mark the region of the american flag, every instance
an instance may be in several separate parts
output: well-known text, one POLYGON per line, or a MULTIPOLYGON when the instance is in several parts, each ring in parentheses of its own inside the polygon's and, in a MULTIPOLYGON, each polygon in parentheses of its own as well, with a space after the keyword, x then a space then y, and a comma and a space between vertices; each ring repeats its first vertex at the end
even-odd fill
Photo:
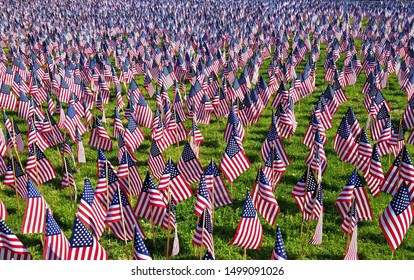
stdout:
POLYGON ((0 260, 32 260, 33 258, 31 254, 5 223, 3 220, 0 220, 0 260))
POLYGON ((210 124, 211 115, 214 109, 213 106, 210 101, 206 94, 204 94, 201 100, 200 106, 199 107, 197 111, 197 119, 199 123, 204 124, 210 124))
POLYGON ((268 179, 273 191, 275 190, 277 185, 280 181, 284 173, 287 171, 284 164, 281 159, 278 153, 274 148, 273 152, 269 153, 269 155, 267 159, 263 168, 263 171, 265 175, 268 179))
POLYGON ((304 212, 306 205, 308 204, 313 191, 315 191, 317 186, 317 182, 313 173, 311 169, 307 168, 299 180, 294 187, 291 192, 291 194, 295 200, 298 205, 300 212, 304 212))
POLYGON ((157 225, 161 225, 163 220, 164 213, 167 206, 167 200, 157 187, 152 177, 148 170, 144 182, 143 187, 140 195, 135 206, 134 212, 135 216, 144 218, 148 220, 157 225))
POLYGON ((158 179, 162 176, 165 165, 165 163, 160 150, 156 141, 154 139, 151 144, 150 151, 147 163, 150 170, 153 176, 158 179))
POLYGON ((77 154, 78 162, 81 163, 85 163, 86 161, 85 151, 84 148, 81 136, 78 129, 76 128, 75 132, 76 140, 77 150, 77 154))
POLYGON ((272 112, 272 121, 269 128, 269 131, 266 138, 263 143, 261 149, 261 156, 263 161, 266 161, 269 155, 272 151, 272 149, 276 150, 280 156, 285 166, 287 166, 291 163, 286 152, 278 131, 276 119, 274 114, 272 112))
POLYGON ((244 128, 237 116, 234 107, 232 106, 228 115, 228 119, 224 134, 224 141, 228 143, 232 135, 234 129, 236 129, 239 136, 242 142, 244 140, 246 133, 244 128))
POLYGON ((135 112, 134 113, 135 118, 139 125, 149 128, 151 128, 151 126, 153 119, 153 113, 151 109, 145 100, 145 98, 141 95, 139 95, 138 101, 136 104, 135 112))
POLYGON ((161 119, 161 115, 159 107, 157 107, 154 115, 154 119, 152 123, 150 139, 156 141, 164 141, 162 140, 163 136, 165 127, 161 119))
POLYGON ((135 152, 141 144, 144 139, 144 135, 140 128, 139 128, 137 123, 134 118, 129 118, 128 121, 127 126, 125 130, 124 136, 125 140, 125 144, 129 149, 131 152, 135 152))
POLYGON ((356 164, 356 155, 358 146, 351 134, 346 116, 344 116, 341 122, 337 132, 334 139, 334 148, 338 155, 341 161, 344 161, 352 164, 356 164))
POLYGON ((312 237, 309 242, 309 244, 319 245, 322 244, 322 240, 323 234, 322 232, 323 228, 323 213, 321 213, 318 218, 318 222, 316 226, 315 231, 312 237))
POLYGON ((280 211, 280 208, 273 193, 272 187, 271 187, 268 179, 261 168, 260 168, 257 176, 255 184, 252 191, 252 198, 254 206, 267 222, 273 226, 275 223, 280 211))
POLYGON ((23 170, 23 168, 16 158, 12 157, 11 156, 11 160, 7 168, 7 169, 3 182, 4 185, 7 185, 15 189, 17 188, 17 191, 20 196, 23 200, 26 200, 27 196, 27 176, 23 170))
POLYGON ((142 238, 138 227, 135 224, 134 229, 134 248, 133 259, 136 260, 152 260, 151 254, 149 252, 142 238))
POLYGON ((414 98, 412 97, 409 101, 403 113, 403 118, 402 122, 405 128, 409 129, 414 128, 414 98))
POLYGON ((383 233, 387 240, 392 251, 393 251, 400 246, 412 222, 413 218, 413 212, 409 192, 406 184, 403 183, 392 199, 390 203, 384 211, 379 219, 379 223, 383 233))
POLYGON ((191 197, 192 195, 192 191, 187 180, 183 174, 179 170, 177 165, 170 159, 169 159, 166 164, 162 175, 159 182, 158 189, 161 191, 170 191, 172 194, 174 203, 177 204, 191 197))
POLYGON ((304 144, 310 148, 313 146, 314 136, 316 130, 318 130, 322 141, 323 145, 325 145, 327 138, 324 130, 321 123, 318 118, 316 114, 312 113, 311 119, 307 128, 304 136, 302 142, 304 144))
POLYGON ((207 190, 206 182, 204 174, 202 174, 201 177, 200 182, 197 188, 197 192, 196 201, 194 207, 194 211, 197 216, 200 217, 207 208, 210 212, 212 208, 212 204, 210 200, 210 196, 208 191, 207 190))
POLYGON ((259 249, 261 245, 263 236, 263 230, 260 221, 253 203, 252 199, 248 190, 246 190, 246 197, 243 208, 242 214, 235 234, 229 244, 244 248, 251 249, 259 249))
POLYGON ((45 219, 47 203, 46 202, 36 187, 29 178, 27 181, 27 194, 25 214, 24 215, 21 233, 25 234, 32 233, 43 233, 45 226, 45 219))
POLYGON ((236 130, 234 130, 233 134, 229 140, 226 148, 220 162, 220 169, 223 173, 229 182, 231 183, 244 172, 249 168, 251 164, 249 160, 245 154, 241 141, 240 137, 236 130))
POLYGON ((99 148, 106 151, 111 151, 112 149, 112 141, 102 124, 101 121, 97 115, 94 120, 94 124, 92 126, 92 130, 90 135, 89 142, 88 141, 89 146, 96 148, 99 148))
POLYGON ((29 153, 26 165, 26 172, 31 179, 38 185, 42 184, 56 177, 56 173, 50 161, 46 157, 39 147, 35 143, 34 145, 29 147, 29 153))
POLYGON ((215 260, 214 256, 208 251, 207 251, 203 258, 203 260, 215 260))
POLYGON ((30 115, 29 114, 30 107, 31 105, 29 100, 26 95, 22 92, 20 92, 20 93, 17 112, 18 116, 24 120, 29 120, 30 115))
POLYGON ((190 145, 188 142, 186 142, 179 161, 177 165, 179 171, 183 174, 187 181, 187 182, 191 184, 199 181, 200 180, 200 176, 203 172, 203 169, 200 163, 197 159, 195 154, 190 145))
POLYGON ((125 129, 124 128, 123 124, 119 115, 118 109, 116 107, 114 110, 114 115, 113 130, 113 134, 115 138, 119 138, 118 137, 119 134, 124 132, 125 129))
POLYGON ((100 245, 97 239, 91 234, 87 228, 82 222, 81 220, 75 217, 70 240, 69 239, 70 246, 68 258, 70 260, 108 260, 108 255, 104 248, 100 245))
POLYGON ((76 142, 76 128, 77 128, 80 135, 82 135, 87 131, 87 127, 82 123, 79 117, 76 113, 74 107, 72 103, 69 103, 66 115, 64 119, 63 127, 66 129, 70 136, 72 141, 76 142))
POLYGON ((210 195, 212 199, 212 203, 214 207, 222 206, 234 203, 233 202, 221 176, 220 170, 217 166, 213 160, 211 160, 204 173, 207 188, 210 192, 210 195))
POLYGON ((45 228, 45 239, 43 249, 43 260, 67 260, 69 252, 69 242, 50 212, 48 208, 46 211, 45 228))
POLYGON ((65 139, 65 140, 62 145, 61 150, 61 154, 65 155, 63 154, 67 153, 70 156, 75 165, 76 165, 76 163, 72 149, 70 144, 69 135, 66 134, 65 139))
POLYGON ((38 130, 33 122, 29 122, 29 131, 27 137, 28 146, 30 146, 36 144, 38 148, 42 151, 46 150, 50 145, 46 139, 44 137, 42 132, 38 130))
POLYGON ((114 195, 116 192, 119 185, 119 180, 115 170, 111 163, 107 160, 104 165, 100 170, 100 173, 96 187, 95 193, 98 198, 100 202, 107 206, 106 208, 108 209, 109 205, 112 200, 114 195))
POLYGON ((361 179, 356 169, 355 168, 348 180, 335 202, 335 206, 343 219, 345 219, 351 204, 352 200, 354 200, 358 208, 357 216, 358 220, 373 220, 373 215, 371 207, 368 196, 361 179))
POLYGON ((58 145, 60 143, 64 142, 63 135, 55 121, 52 116, 48 111, 43 121, 43 124, 42 133, 47 142, 53 147, 58 145))
POLYGON ((124 150, 121 160, 118 167, 117 175, 119 179, 121 185, 125 191, 129 196, 137 196, 141 192, 142 184, 142 180, 136 165, 136 161, 128 150, 124 150))
POLYGON ((271 259, 274 260, 287 260, 287 256, 284 244, 279 224, 278 226, 277 224, 276 233, 275 245, 272 251, 272 254, 271 259))
POLYGON ((358 255, 357 234, 357 224, 356 224, 352 233, 352 236, 349 244, 348 245, 345 256, 344 255, 344 260, 357 260, 359 259, 358 255))
POLYGON ((361 132, 359 136, 358 143, 358 148, 357 155, 356 166, 364 175, 364 177, 366 177, 369 170, 372 152, 372 147, 365 131, 362 127, 361 132))
POLYGON ((106 216, 105 222, 117 238, 121 240, 133 240, 134 236, 134 226, 137 226, 141 235, 145 237, 145 235, 135 215, 134 214, 128 197, 121 188, 117 187, 117 191, 114 195, 106 216))
POLYGON ((69 85, 63 76, 60 80, 60 85, 58 95, 58 100, 61 102, 65 103, 69 103, 69 101, 71 97, 72 94, 70 90, 69 85))
POLYGON ((207 209, 203 211, 192 240, 193 245, 200 246, 200 247, 205 246, 212 255, 214 259, 215 254, 214 251, 214 242, 212 234, 213 228, 211 219, 211 215, 208 209, 207 209))
POLYGON ((82 221, 85 225, 91 229, 93 234, 98 241, 103 233, 105 227, 105 223, 104 223, 107 212, 102 205, 98 200, 95 195, 89 178, 85 178, 84 183, 84 190, 77 210, 76 217, 82 221))
POLYGON ((72 186, 76 191, 76 186, 75 181, 73 175, 72 169, 69 161, 65 156, 64 159, 64 165, 61 184, 62 188, 70 187, 72 186))
POLYGON ((376 197, 381 193, 381 187, 384 181, 384 176, 380 159, 377 146, 376 142, 373 146, 369 169, 368 173, 365 178, 370 191, 373 196, 376 197))
POLYGON ((384 130, 384 129, 391 120, 389 113, 384 105, 383 105, 377 113, 372 126, 371 129, 371 136, 373 140, 379 140, 384 130))
POLYGON ((9 87, 4 83, 2 83, 0 89, 0 107, 6 108, 10 110, 15 111, 15 110, 17 106, 17 99, 14 94, 10 91, 9 87))

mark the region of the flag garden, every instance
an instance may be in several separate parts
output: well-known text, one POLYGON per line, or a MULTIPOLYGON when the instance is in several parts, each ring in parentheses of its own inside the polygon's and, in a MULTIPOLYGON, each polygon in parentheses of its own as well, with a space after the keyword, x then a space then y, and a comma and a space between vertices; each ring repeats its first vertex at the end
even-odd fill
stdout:
POLYGON ((414 109, 414 17, 411 2, 380 3, 376 6, 363 2, 339 3, 302 1, 274 3, 270 1, 216 1, 200 4, 196 1, 168 1, 161 7, 154 1, 123 1, 121 7, 113 2, 86 1, 52 2, 46 12, 36 9, 45 1, 35 1, 26 7, 16 2, 0 4, 2 23, 0 27, 0 103, 3 119, 0 123, 0 259, 100 259, 123 260, 171 259, 266 260, 413 259, 412 204, 414 189, 413 143, 414 109))

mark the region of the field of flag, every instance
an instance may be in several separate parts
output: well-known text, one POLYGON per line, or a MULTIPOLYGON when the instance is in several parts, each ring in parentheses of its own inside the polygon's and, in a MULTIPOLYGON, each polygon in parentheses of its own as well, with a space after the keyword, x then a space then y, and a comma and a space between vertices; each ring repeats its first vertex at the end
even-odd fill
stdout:
POLYGON ((339 260, 414 259, 414 234, 410 228, 413 219, 414 175, 414 97, 414 5, 410 2, 331 2, 301 0, 280 2, 267 1, 168 1, 160 6, 158 1, 51 1, 44 10, 45 1, 39 0, 26 5, 20 2, 0 3, 0 182, 0 260, 99 260, 202 259, 233 260, 237 259, 272 260, 290 259, 339 260))

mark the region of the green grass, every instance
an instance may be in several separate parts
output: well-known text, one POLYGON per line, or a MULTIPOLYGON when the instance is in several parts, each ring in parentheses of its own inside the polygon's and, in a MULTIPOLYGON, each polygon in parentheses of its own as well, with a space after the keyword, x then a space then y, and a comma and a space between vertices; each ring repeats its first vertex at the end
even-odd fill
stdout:
MULTIPOLYGON (((355 86, 346 87, 345 92, 349 99, 346 103, 342 104, 333 119, 333 127, 326 131, 328 140, 325 146, 328 164, 322 183, 324 190, 323 245, 306 245, 304 259, 342 259, 346 249, 346 237, 340 229, 342 219, 333 204, 353 170, 353 165, 342 164, 333 148, 333 139, 340 121, 349 107, 353 108, 361 127, 365 127, 367 114, 362 104, 363 96, 361 89, 366 77, 361 73, 355 86)), ((283 142, 291 163, 278 186, 275 194, 281 210, 276 223, 281 227, 288 259, 300 259, 303 240, 299 232, 302 221, 302 216, 290 192, 306 168, 304 161, 309 151, 302 141, 314 104, 327 85, 323 78, 323 64, 325 56, 325 45, 321 45, 321 58, 317 63, 316 89, 312 94, 295 104, 295 114, 298 124, 296 132, 292 138, 283 142)), ((258 168, 261 164, 260 149, 267 135, 271 117, 271 101, 256 124, 245 128, 247 132, 244 147, 251 164, 250 169, 243 173, 232 185, 233 204, 215 209, 213 234, 216 258, 230 260, 243 259, 243 249, 228 245, 235 232, 242 211, 246 188, 252 189, 258 168)), ((57 171, 57 177, 38 187, 53 211, 55 219, 68 238, 70 238, 74 217, 83 189, 84 177, 90 178, 94 187, 97 181, 96 172, 97 150, 87 146, 90 132, 82 136, 88 163, 79 165, 74 175, 77 186, 78 198, 73 210, 69 190, 61 188, 62 160, 55 147, 44 152, 57 171)), ((392 198, 387 193, 375 198, 369 196, 375 220, 360 222, 358 228, 358 250, 360 259, 390 259, 391 251, 377 221, 392 198)), ((19 199, 20 212, 17 207, 15 193, 12 188, 4 186, 0 191, 0 198, 5 204, 9 213, 7 224, 33 255, 34 259, 42 259, 41 234, 19 234, 24 216, 25 202, 19 199)), ((195 196, 177 205, 176 212, 180 245, 180 254, 173 259, 199 259, 199 249, 195 250, 191 242, 197 222, 197 218, 193 211, 195 196)), ((201 148, 199 161, 205 168, 212 157, 218 165, 226 145, 222 137, 227 118, 217 120, 213 118, 210 125, 198 125, 206 140, 201 148)), ((389 86, 382 92, 392 108, 391 117, 397 124, 407 103, 405 94, 400 90, 395 74, 390 76, 389 86)), ((148 221, 140 218, 140 222, 147 235, 145 242, 154 259, 165 259, 167 234, 163 228, 155 227, 155 246, 152 241, 151 225, 148 221)), ((106 229, 100 242, 109 254, 109 259, 131 259, 132 251, 132 240, 126 245, 106 229)), ((247 259, 264 260, 270 258, 275 241, 275 229, 261 218, 264 231, 263 242, 260 250, 247 250, 247 259)), ((399 248, 394 252, 394 259, 414 259, 414 233, 410 229, 399 248)), ((140 174, 144 176, 147 169, 146 164, 149 152, 149 129, 143 128, 146 139, 135 154, 140 174)), ((105 106, 107 120, 106 129, 112 138, 113 111, 115 100, 114 92, 111 92, 112 103, 105 106)), ((170 147, 164 153, 164 159, 171 157, 174 162, 178 162, 184 142, 170 147)), ((117 166, 117 140, 113 138, 114 150, 105 153, 109 160, 117 166)), ((393 159, 385 156, 381 160, 385 174, 393 159)), ((27 125, 19 119, 15 118, 23 135, 27 132, 27 125)), ((268 80, 266 69, 270 60, 266 60, 260 71, 268 80)), ((310 223, 309 240, 315 228, 316 220, 310 223)), ((20 156, 24 167, 27 157, 27 151, 20 156)), ((155 111, 155 99, 148 101, 151 108, 155 111)), ((143 81, 139 78, 138 83, 143 91, 143 81)), ((188 120, 185 124, 188 130, 191 124, 188 120)), ((7 112, 11 118, 16 116, 11 112, 7 112)), ((308 226, 306 222, 304 227, 305 233, 308 226)), ((133 206, 137 198, 132 198, 133 206)), ((303 63, 297 71, 303 69, 303 63)), ((197 188, 195 183, 191 189, 197 188)), ((358 52, 360 45, 357 41, 358 52)), ((101 116, 100 112, 94 111, 101 116)))

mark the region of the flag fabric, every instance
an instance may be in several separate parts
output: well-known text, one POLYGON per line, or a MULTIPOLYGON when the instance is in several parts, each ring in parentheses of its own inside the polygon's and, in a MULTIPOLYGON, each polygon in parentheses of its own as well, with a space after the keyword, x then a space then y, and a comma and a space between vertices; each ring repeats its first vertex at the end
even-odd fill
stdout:
POLYGON ((357 234, 357 225, 355 225, 350 242, 348 245, 345 256, 344 255, 344 260, 357 260, 359 259, 358 254, 357 234))
POLYGON ((43 233, 45 228, 45 219, 47 203, 46 202, 32 181, 29 178, 27 181, 27 191, 28 195, 27 195, 25 212, 23 220, 21 233, 25 234, 32 233, 43 233))
POLYGON ((11 156, 11 160, 7 168, 7 169, 3 182, 4 185, 7 185, 15 189, 17 189, 17 191, 20 197, 24 200, 26 200, 27 196, 27 174, 24 173, 23 168, 16 158, 12 157, 11 156))
POLYGON ((29 147, 29 153, 26 165, 26 170, 27 174, 33 182, 34 181, 37 185, 42 184, 56 177, 56 172, 51 163, 46 157, 45 155, 37 145, 35 142, 33 145, 29 147))
POLYGON ((291 192, 291 195, 295 200, 299 208, 300 212, 304 212, 306 205, 308 205, 311 196, 314 191, 316 190, 317 186, 317 182, 314 175, 313 171, 309 168, 307 168, 299 180, 294 187, 291 192))
POLYGON ((70 260, 108 260, 108 255, 104 248, 100 245, 97 239, 91 234, 87 228, 82 222, 82 221, 75 216, 71 237, 69 241, 70 246, 68 258, 70 260))
POLYGON ((174 203, 177 204, 191 197, 192 195, 192 191, 187 180, 183 174, 179 170, 177 165, 170 159, 169 159, 166 164, 162 175, 159 182, 158 187, 159 190, 164 192, 170 192, 172 195, 174 203))
POLYGON ((318 218, 318 222, 316 226, 315 231, 312 237, 309 242, 309 244, 319 245, 322 244, 322 240, 323 234, 322 235, 323 223, 323 213, 321 213, 318 218))
POLYGON ((199 181, 200 179, 201 174, 203 173, 203 169, 195 154, 190 145, 187 141, 184 147, 179 161, 177 165, 178 169, 179 170, 181 174, 183 174, 189 184, 191 184, 199 181))
POLYGON ((253 203, 252 199, 248 190, 246 190, 246 197, 243 208, 242 214, 235 234, 229 244, 240 247, 250 249, 259 249, 261 245, 263 236, 263 230, 260 221, 253 203))
POLYGON ((244 140, 246 133, 244 128, 239 119, 233 106, 232 106, 228 115, 228 118, 224 134, 224 141, 228 143, 233 133, 235 127, 242 142, 244 140))
POLYGON ((138 169, 136 165, 136 161, 127 149, 123 153, 121 160, 118 167, 117 175, 121 186, 124 190, 129 196, 136 196, 140 193, 142 186, 142 180, 138 169))
POLYGON ((207 190, 206 182, 204 174, 202 174, 201 177, 200 182, 197 188, 196 203, 195 201, 194 210, 195 213, 198 217, 202 217, 201 216, 205 210, 206 209, 207 209, 211 212, 212 208, 212 204, 210 200, 210 196, 207 190))
POLYGON ((376 197, 381 193, 381 187, 384 181, 384 176, 380 159, 377 146, 376 142, 373 146, 373 148, 370 163, 368 174, 366 176, 366 181, 370 191, 373 196, 376 197))
POLYGON ((129 118, 128 121, 126 129, 124 134, 125 144, 129 149, 131 152, 135 152, 139 147, 144 139, 144 135, 140 128, 139 128, 137 123, 134 118, 129 118))
POLYGON ((64 188, 73 186, 76 191, 76 184, 74 179, 72 169, 69 161, 65 156, 64 159, 64 167, 62 177, 61 187, 64 188))
POLYGON ((254 206, 267 222, 273 226, 275 223, 280 211, 280 208, 273 193, 272 187, 270 185, 269 181, 261 168, 260 168, 257 176, 255 184, 252 191, 252 199, 254 206))
POLYGON ((149 168, 149 169, 154 177, 158 179, 162 176, 165 165, 165 163, 162 154, 156 141, 153 140, 151 144, 150 151, 147 163, 149 168))
POLYGON ((368 173, 370 165, 372 153, 372 147, 365 131, 362 127, 361 132, 358 139, 358 147, 356 163, 356 167, 363 173, 364 177, 366 177, 368 173))
POLYGON ((339 127, 334 139, 334 148, 338 155, 341 161, 344 161, 353 164, 355 164, 356 157, 356 153, 358 148, 354 139, 351 135, 347 118, 344 116, 339 127))
POLYGON ((273 247, 271 259, 274 260, 287 260, 287 256, 280 228, 279 224, 276 229, 276 236, 274 248, 273 247))
POLYGON ((213 160, 211 160, 204 173, 207 188, 209 191, 213 206, 214 207, 222 206, 234 203, 233 202, 230 195, 228 190, 225 185, 224 181, 221 176, 221 172, 213 160))
POLYGON ((272 150, 273 149, 277 151, 281 158, 285 166, 288 166, 290 163, 290 161, 285 150, 284 146, 279 134, 277 126, 277 122, 274 114, 272 112, 272 121, 269 130, 268 134, 262 145, 261 150, 261 156, 263 161, 266 161, 268 157, 272 150))
POLYGON ((31 254, 5 223, 3 220, 0 220, 0 260, 32 260, 33 258, 31 254))
POLYGON ((413 212, 410 198, 407 186, 405 183, 403 183, 392 199, 390 203, 384 211, 379 219, 379 223, 382 231, 390 246, 392 251, 398 248, 401 244, 412 222, 413 218, 413 212))
POLYGON ((212 234, 213 228, 211 219, 211 215, 208 209, 205 209, 202 213, 201 218, 200 218, 193 237, 192 242, 195 245, 200 247, 204 246, 207 248, 208 252, 210 252, 214 259, 215 254, 214 251, 214 243, 212 234))
POLYGON ((146 237, 135 215, 134 214, 128 197, 120 187, 118 187, 117 191, 114 195, 106 216, 105 222, 117 238, 121 240, 133 240, 134 236, 134 227, 137 227, 141 236, 146 237))
POLYGON ((43 260, 68 260, 69 248, 70 247, 69 242, 50 212, 48 208, 46 211, 45 228, 45 239, 43 249, 43 260))
POLYGON ((167 206, 167 200, 157 187, 152 177, 148 171, 146 175, 141 193, 139 197, 135 206, 134 211, 135 216, 144 218, 152 222, 157 225, 162 225, 165 210, 167 206))
POLYGON ((102 124, 100 119, 96 116, 93 123, 91 132, 88 144, 92 147, 97 148, 99 148, 106 151, 111 151, 112 149, 112 141, 102 124))
POLYGON ((136 226, 134 226, 134 248, 133 259, 136 260, 152 260, 151 254, 149 252, 141 236, 139 228, 136 226))

